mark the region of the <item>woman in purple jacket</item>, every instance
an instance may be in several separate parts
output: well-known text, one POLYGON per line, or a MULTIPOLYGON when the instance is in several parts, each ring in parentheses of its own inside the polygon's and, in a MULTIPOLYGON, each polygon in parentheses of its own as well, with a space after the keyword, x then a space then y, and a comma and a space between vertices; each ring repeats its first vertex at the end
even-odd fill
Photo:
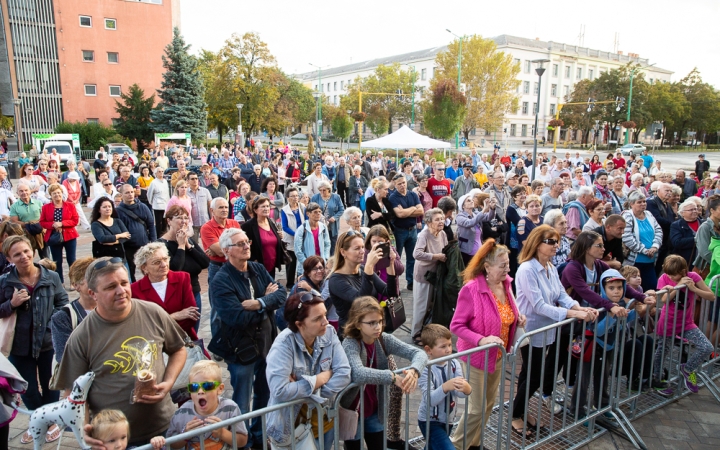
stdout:
MULTIPOLYGON (((459 292, 457 306, 450 326, 452 333, 458 336, 457 347, 459 352, 494 343, 501 345, 509 352, 518 326, 525 326, 526 317, 518 312, 512 291, 509 273, 509 248, 496 244, 495 239, 488 239, 483 244, 467 266, 463 274, 465 284, 459 292)), ((472 386, 483 386, 487 378, 487 389, 484 395, 481 389, 474 389, 469 397, 469 411, 466 425, 462 416, 458 429, 463 430, 467 425, 467 440, 464 444, 463 433, 455 433, 452 440, 456 449, 469 448, 480 445, 481 430, 485 426, 482 413, 473 415, 472 411, 484 411, 485 422, 489 418, 497 396, 499 383, 502 378, 501 361, 503 354, 496 347, 486 351, 478 352, 470 355, 470 370, 468 380, 472 386)), ((467 356, 460 359, 467 360, 467 356)))

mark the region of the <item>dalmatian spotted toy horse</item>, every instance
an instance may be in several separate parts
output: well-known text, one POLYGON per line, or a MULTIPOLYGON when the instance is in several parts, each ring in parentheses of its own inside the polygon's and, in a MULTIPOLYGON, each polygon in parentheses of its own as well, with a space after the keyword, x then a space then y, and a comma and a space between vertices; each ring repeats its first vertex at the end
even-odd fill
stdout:
POLYGON ((46 432, 52 424, 57 424, 61 430, 69 426, 83 449, 91 449, 84 441, 83 430, 86 398, 95 376, 94 372, 88 372, 75 380, 72 390, 68 397, 57 402, 45 405, 33 411, 28 411, 13 405, 18 411, 30 415, 29 431, 34 440, 34 450, 41 450, 46 432))

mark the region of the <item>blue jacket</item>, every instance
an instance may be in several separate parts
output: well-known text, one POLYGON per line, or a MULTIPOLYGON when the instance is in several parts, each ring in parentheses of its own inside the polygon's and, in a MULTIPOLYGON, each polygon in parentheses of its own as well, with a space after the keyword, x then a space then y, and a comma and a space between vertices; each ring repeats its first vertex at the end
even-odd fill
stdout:
MULTIPOLYGON (((268 407, 306 397, 329 407, 336 397, 350 382, 350 365, 333 326, 327 324, 325 334, 315 339, 311 356, 300 333, 286 328, 274 341, 267 358, 266 376, 270 393, 268 407), (317 374, 327 370, 332 370, 332 376, 328 382, 320 388, 319 392, 314 392, 317 374), (296 380, 292 382, 291 375, 296 380)), ((289 439, 292 433, 290 408, 284 408, 270 413, 267 422, 268 436, 279 445, 289 445, 289 439)), ((302 405, 294 405, 292 417, 296 417, 302 405)))
POLYGON ((154 215, 146 205, 136 200, 134 204, 128 205, 123 202, 116 208, 120 221, 125 225, 131 236, 125 243, 125 245, 138 248, 157 240, 156 229, 155 224, 154 215), (129 215, 128 211, 134 214, 145 222, 144 224, 129 215))
MULTIPOLYGON (((29 342, 30 356, 37 359, 46 339, 46 333, 50 335, 50 323, 52 315, 68 303, 68 296, 59 278, 56 273, 36 264, 41 274, 32 294, 31 311, 17 311, 18 316, 14 334, 15 338, 13 342, 12 351, 20 351, 20 346, 27 348, 29 342), (30 320, 21 319, 20 314, 32 314, 30 320)), ((14 266, 10 272, 0 277, 0 318, 9 317, 13 312, 10 302, 15 289, 26 289, 18 277, 17 270, 14 266)))
POLYGON ((325 163, 322 167, 322 174, 326 175, 331 182, 334 182, 336 170, 334 166, 330 167, 328 167, 325 163))
MULTIPOLYGON (((285 287, 278 283, 278 290, 265 296, 266 287, 275 281, 262 264, 249 261, 247 275, 239 271, 231 263, 224 263, 213 281, 212 292, 212 307, 216 309, 217 315, 225 326, 243 329, 258 325, 263 321, 266 312, 272 321, 274 330, 274 311, 284 305, 287 295, 285 287), (250 288, 251 279, 253 283, 254 298, 260 301, 263 306, 260 310, 254 311, 245 310, 242 306, 242 301, 253 298, 250 288)), ((235 362, 234 351, 221 341, 214 352, 231 363, 235 362)), ((268 336, 271 343, 275 336, 268 336)))
MULTIPOLYGON (((295 232, 294 249, 297 259, 297 271, 298 277, 304 273, 303 264, 308 257, 316 254, 315 245, 311 230, 310 229, 309 221, 305 221, 295 232)), ((318 222, 319 232, 320 254, 324 261, 328 260, 330 256, 331 243, 328 229, 322 222, 318 222)))
POLYGON ((326 203, 322 198, 320 193, 312 195, 311 202, 318 203, 323 211, 324 218, 335 217, 335 222, 329 224, 328 227, 331 237, 337 237, 338 233, 338 225, 345 208, 339 195, 333 193, 328 201, 326 203))

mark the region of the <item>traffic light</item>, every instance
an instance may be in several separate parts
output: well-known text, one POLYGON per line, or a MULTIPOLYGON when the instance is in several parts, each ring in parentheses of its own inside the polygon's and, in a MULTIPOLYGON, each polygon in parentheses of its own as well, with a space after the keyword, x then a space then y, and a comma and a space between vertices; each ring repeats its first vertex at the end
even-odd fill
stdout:
POLYGON ((503 131, 503 133, 507 133, 507 128, 504 128, 503 131))
POLYGON ((662 135, 662 129, 657 129, 655 133, 655 139, 661 139, 662 135))
POLYGON ((595 99, 591 98, 589 98, 587 103, 588 103, 587 111, 588 113, 592 111, 594 109, 595 105, 595 99))
POLYGON ((620 96, 616 97, 616 105, 617 103, 616 111, 618 111, 618 112, 624 107, 625 103, 625 97, 618 97, 620 96))

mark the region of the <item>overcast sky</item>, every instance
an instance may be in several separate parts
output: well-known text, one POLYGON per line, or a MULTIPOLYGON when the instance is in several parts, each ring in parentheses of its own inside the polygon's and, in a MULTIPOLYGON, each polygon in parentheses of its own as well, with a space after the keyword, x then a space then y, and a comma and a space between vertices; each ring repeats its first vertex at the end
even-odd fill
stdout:
POLYGON ((580 26, 585 24, 584 47, 610 52, 614 49, 615 32, 619 33, 619 49, 625 53, 636 53, 663 68, 673 71, 672 81, 679 81, 696 66, 705 80, 720 90, 720 0, 609 0, 598 2, 583 0, 532 1, 526 0, 494 1, 445 0, 437 1, 364 0, 360 1, 332 0, 299 1, 295 0, 181 0, 182 32, 195 54, 202 48, 217 51, 232 33, 257 32, 277 59, 279 66, 288 73, 300 73, 315 70, 308 63, 331 67, 443 45, 454 39, 446 30, 459 34, 479 34, 488 38, 504 34, 574 45, 579 43, 580 26))

